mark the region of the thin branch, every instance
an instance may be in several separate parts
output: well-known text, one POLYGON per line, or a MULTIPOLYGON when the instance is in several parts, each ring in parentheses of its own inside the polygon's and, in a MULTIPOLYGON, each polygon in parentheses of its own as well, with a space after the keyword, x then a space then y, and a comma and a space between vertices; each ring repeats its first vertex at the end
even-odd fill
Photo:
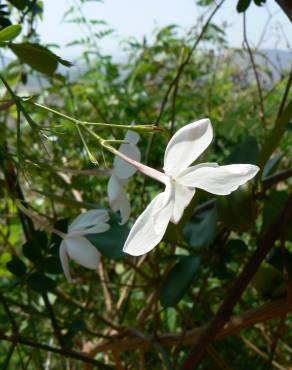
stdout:
POLYGON ((246 14, 244 11, 243 16, 243 31, 244 43, 247 49, 250 59, 254 73, 256 81, 258 92, 260 111, 260 119, 262 126, 264 130, 266 129, 265 120, 265 116, 264 103, 262 90, 259 76, 254 58, 253 53, 250 47, 247 36, 246 25, 246 14))
MULTIPOLYGON (((243 337, 239 337, 243 342, 246 346, 256 353, 261 357, 266 360, 269 360, 269 356, 264 352, 260 350, 260 349, 247 339, 243 337)), ((275 369, 282 370, 287 370, 287 368, 282 366, 276 362, 274 361, 272 361, 272 364, 275 369)))
POLYGON ((159 123, 163 114, 171 92, 174 87, 178 84, 181 76, 185 68, 189 63, 193 54, 204 35, 211 21, 217 12, 224 2, 226 0, 221 0, 221 2, 217 5, 208 18, 201 31, 199 35, 196 39, 185 60, 181 64, 178 69, 176 76, 174 78, 171 82, 165 95, 162 102, 159 114, 156 121, 156 125, 159 125, 159 123))
POLYGON ((7 341, 12 343, 21 344, 31 347, 36 348, 61 355, 65 357, 78 360, 83 362, 92 364, 98 366, 99 369, 110 370, 115 370, 111 366, 103 364, 103 363, 87 356, 79 352, 73 350, 56 348, 45 344, 39 343, 34 341, 29 338, 19 335, 7 335, 0 331, 0 339, 7 341))
POLYGON ((285 13, 291 22, 292 22, 292 5, 290 0, 275 0, 282 9, 284 13, 285 13))
MULTIPOLYGON (((85 310, 85 305, 81 303, 65 293, 61 290, 61 289, 57 288, 54 290, 54 294, 55 294, 60 298, 66 302, 73 305, 81 310, 85 310)), ((107 317, 105 317, 99 314, 95 308, 90 309, 92 308, 87 307, 87 311, 90 312, 94 313, 96 319, 100 320, 101 321, 106 325, 117 331, 123 330, 122 326, 119 325, 112 321, 107 317)))
POLYGON ((47 294, 43 294, 42 296, 47 310, 51 321, 54 332, 55 337, 56 337, 59 343, 59 344, 63 349, 66 348, 66 344, 62 335, 56 316, 55 316, 53 308, 50 302, 47 294))
MULTIPOLYGON (((161 119, 166 107, 171 92, 174 87, 178 90, 179 81, 183 72, 185 68, 189 63, 192 57, 192 56, 207 30, 210 23, 217 12, 224 2, 226 0, 221 0, 221 2, 217 5, 208 18, 203 27, 200 33, 196 39, 193 45, 184 61, 180 65, 174 78, 170 83, 166 92, 163 98, 157 118, 155 124, 159 126, 161 119)), ((148 145, 146 150, 145 159, 145 164, 148 164, 149 156, 153 142, 155 136, 151 136, 148 142, 148 145)), ((145 179, 144 177, 143 191, 145 186, 145 179)))
POLYGON ((183 364, 182 368, 183 370, 192 369, 198 364, 206 349, 206 348, 222 329, 229 319, 235 306, 241 297, 246 288, 265 257, 276 241, 282 234, 288 222, 292 215, 292 195, 290 195, 283 209, 276 220, 268 229, 259 241, 258 246, 232 287, 227 297, 222 304, 214 318, 210 322, 200 337, 195 343, 183 364))
POLYGON ((280 117, 284 109, 288 96, 289 92, 292 82, 292 70, 291 68, 289 76, 285 89, 282 99, 279 109, 277 117, 277 120, 280 117))
POLYGON ((10 347, 5 359, 3 363, 2 362, 1 370, 9 370, 9 363, 12 356, 14 352, 15 348, 17 344, 16 343, 12 343, 12 345, 10 347))
POLYGON ((276 173, 265 178, 263 182, 263 188, 264 190, 268 189, 277 184, 280 182, 288 180, 292 175, 292 168, 288 168, 288 169, 283 170, 276 173))
MULTIPOLYGON (((242 314, 232 317, 225 325, 220 332, 216 334, 215 340, 220 340, 236 333, 243 329, 251 327, 259 323, 267 321, 286 314, 292 311, 292 303, 286 299, 281 299, 264 305, 258 308, 254 308, 247 311, 242 314)), ((113 336, 111 340, 100 344, 95 347, 95 353, 111 351, 115 349, 119 349, 119 351, 133 351, 138 349, 142 350, 146 350, 150 348, 150 344, 149 341, 140 337, 134 336, 123 338, 119 335, 113 336)), ((189 330, 185 333, 167 333, 155 336, 157 340, 163 347, 169 347, 177 345, 181 341, 182 335, 184 335, 183 344, 186 345, 191 345, 204 331, 209 326, 207 325, 189 330)))

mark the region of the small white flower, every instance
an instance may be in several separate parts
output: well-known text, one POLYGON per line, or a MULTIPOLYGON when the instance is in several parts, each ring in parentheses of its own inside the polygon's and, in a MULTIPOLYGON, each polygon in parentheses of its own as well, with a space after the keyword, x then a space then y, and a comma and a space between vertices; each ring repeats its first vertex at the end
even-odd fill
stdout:
MULTIPOLYGON (((131 209, 129 201, 127 195, 124 190, 124 187, 127 183, 129 179, 137 170, 134 166, 128 163, 124 160, 116 156, 114 159, 113 169, 112 174, 109 180, 107 189, 109 201, 111 209, 115 212, 120 210, 121 218, 121 225, 127 222, 129 218, 131 209)), ((128 131, 126 135, 124 140, 128 142, 127 144, 125 143, 120 146, 119 151, 128 157, 136 161, 140 161, 141 154, 139 150, 136 145, 138 142, 140 137, 139 134, 133 131, 128 131)))
POLYGON ((246 164, 237 164, 220 166, 216 163, 204 163, 189 167, 191 163, 199 157, 212 141, 213 135, 211 123, 209 119, 203 119, 187 125, 177 131, 168 144, 165 152, 164 161, 164 173, 158 171, 144 165, 131 160, 128 161, 133 164, 143 173, 161 182, 166 186, 165 191, 157 195, 138 218, 132 228, 125 243, 123 250, 127 253, 136 256, 144 254, 153 249, 162 239, 169 222, 178 223, 182 216, 185 209, 195 194, 195 188, 203 189, 213 194, 222 195, 226 195, 236 190, 238 187, 254 177, 259 170, 257 166, 246 164))
POLYGON ((66 277, 69 282, 73 282, 72 281, 69 269, 68 256, 79 264, 87 268, 96 270, 100 258, 100 254, 96 248, 95 248, 83 235, 101 233, 107 231, 110 227, 107 221, 109 221, 109 216, 107 211, 103 210, 91 210, 79 215, 71 224, 68 229, 68 233, 64 235, 64 236, 59 249, 59 253, 63 270, 66 277))

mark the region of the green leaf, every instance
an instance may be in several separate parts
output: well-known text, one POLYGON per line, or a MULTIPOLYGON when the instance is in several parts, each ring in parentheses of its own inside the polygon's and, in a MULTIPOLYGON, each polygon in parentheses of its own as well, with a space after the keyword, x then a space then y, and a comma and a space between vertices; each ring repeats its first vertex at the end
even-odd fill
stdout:
POLYGON ((275 170, 283 157, 283 154, 276 154, 267 161, 265 165, 263 171, 262 176, 263 180, 265 178, 275 171, 275 170))
POLYGON ((44 250, 46 249, 48 242, 47 235, 45 231, 35 231, 33 237, 34 242, 39 244, 40 248, 44 250))
MULTIPOLYGON (((65 339, 66 343, 70 341, 70 343, 72 339, 78 332, 86 330, 86 324, 84 320, 80 320, 72 322, 68 325, 67 332, 64 336, 64 341, 65 339)), ((73 346, 73 343, 72 344, 73 346)))
POLYGON ((30 287, 34 290, 40 293, 45 293, 54 289, 56 285, 56 282, 52 279, 38 272, 34 273, 29 276, 27 282, 30 287))
POLYGON ((258 292, 261 295, 265 298, 278 298, 283 297, 286 293, 286 286, 284 282, 282 272, 273 266, 265 262, 263 262, 255 274, 251 281, 251 284, 258 292))
POLYGON ((198 5, 203 6, 210 6, 208 5, 213 4, 213 0, 198 0, 197 3, 198 5))
POLYGON ((160 297, 160 301, 163 307, 170 307, 175 305, 178 303, 189 288, 197 271, 199 264, 199 258, 192 256, 188 256, 176 264, 168 273, 161 289, 160 297))
POLYGON ((21 61, 27 64, 34 69, 38 71, 47 75, 52 76, 58 67, 58 63, 62 64, 65 66, 70 67, 71 63, 67 61, 62 59, 58 56, 45 47, 35 43, 23 43, 15 44, 15 43, 10 45, 11 49, 21 61))
POLYGON ((214 237, 216 229, 217 215, 217 207, 213 207, 209 210, 207 210, 198 214, 190 221, 186 225, 183 231, 183 235, 185 240, 187 241, 190 246, 195 247, 200 247, 209 245, 212 241, 214 237))
POLYGON ((1 28, 5 27, 9 27, 7 26, 11 25, 11 21, 7 18, 0 16, 0 24, 1 28))
POLYGON ((248 248, 246 244, 240 239, 232 239, 228 241, 226 245, 226 250, 228 250, 232 257, 237 257, 243 255, 247 252, 248 248))
POLYGON ((124 244, 129 233, 128 225, 118 225, 118 219, 113 215, 109 223, 110 223, 111 228, 107 231, 103 233, 86 235, 86 238, 104 255, 109 258, 114 260, 122 258, 126 254, 122 250, 124 244))
POLYGON ((8 0, 8 2, 18 9, 20 10, 24 10, 27 5, 28 5, 29 1, 30 0, 8 0))
POLYGON ((292 276, 292 253, 291 253, 286 249, 283 254, 283 251, 281 247, 277 247, 272 250, 270 254, 267 258, 267 262, 279 270, 283 272, 284 268, 287 267, 289 277, 291 278, 292 276), (285 258, 285 262, 284 264, 284 260, 285 258))
POLYGON ((246 184, 239 187, 240 188, 229 195, 225 196, 221 196, 217 198, 218 213, 218 217, 221 222, 229 229, 233 231, 241 232, 246 231, 253 227, 255 221, 257 209, 256 208, 256 203, 252 195, 250 185, 246 184))
POLYGON ((25 243, 22 248, 24 256, 30 260, 30 261, 35 262, 41 259, 42 255, 42 250, 46 250, 47 244, 47 236, 45 232, 43 231, 36 231, 33 236, 33 239, 30 240, 25 243))
POLYGON ((22 248, 24 256, 30 260, 30 261, 34 262, 38 261, 41 257, 42 256, 40 248, 34 241, 29 241, 25 243, 22 248))
MULTIPOLYGON (((68 218, 63 218, 65 219, 61 219, 57 220, 55 224, 54 223, 54 228, 64 233, 67 233, 69 220, 68 218)), ((51 243, 54 247, 56 246, 58 247, 62 240, 62 238, 58 235, 54 233, 53 233, 51 237, 51 243)), ((57 248, 57 253, 55 253, 55 247, 53 251, 51 250, 54 248, 51 248, 50 252, 53 252, 50 254, 57 254, 58 256, 58 250, 57 248)))
POLYGON ((231 154, 228 157, 225 162, 227 164, 239 164, 244 163, 253 164, 257 164, 259 153, 259 148, 256 139, 252 136, 246 136, 235 148, 231 154))
POLYGON ((253 0, 254 2, 257 6, 261 6, 262 4, 266 3, 266 0, 253 0))
POLYGON ((239 0, 237 4, 237 11, 240 13, 246 11, 249 6, 250 6, 251 0, 239 0))
POLYGON ((63 272, 59 257, 53 256, 45 258, 42 265, 45 272, 52 274, 59 274, 63 272))
POLYGON ((5 28, 0 31, 0 42, 9 41, 17 37, 21 32, 22 27, 18 24, 14 24, 16 25, 11 25, 5 28))
POLYGON ((272 191, 269 196, 267 200, 265 201, 263 209, 263 227, 262 225, 263 230, 265 230, 275 221, 288 198, 288 194, 287 192, 283 190, 284 191, 272 191))
POLYGON ((14 255, 13 255, 11 260, 6 264, 7 269, 13 274, 17 276, 23 276, 26 272, 26 266, 22 260, 18 257, 14 255))

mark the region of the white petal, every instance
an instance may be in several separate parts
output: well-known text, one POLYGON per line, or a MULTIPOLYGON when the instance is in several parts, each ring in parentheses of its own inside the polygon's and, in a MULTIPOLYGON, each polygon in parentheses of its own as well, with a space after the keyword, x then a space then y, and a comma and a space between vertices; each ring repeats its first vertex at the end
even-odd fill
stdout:
POLYGON ((76 236, 72 237, 66 237, 67 252, 70 257, 76 262, 81 265, 89 269, 96 269, 98 265, 100 253, 97 250, 87 239, 81 236, 76 236))
POLYGON ((85 236, 84 235, 100 233, 104 232, 110 229, 110 225, 104 222, 98 222, 98 223, 90 227, 78 230, 79 229, 70 232, 70 233, 66 234, 70 237, 83 236, 85 236))
POLYGON ((154 229, 157 234, 160 234, 162 231, 165 232, 165 219, 170 220, 171 215, 172 215, 174 203, 174 186, 169 181, 169 185, 168 183, 164 192, 160 194, 160 200, 161 201, 157 202, 156 211, 153 212, 153 217, 154 229))
POLYGON ((108 197, 111 208, 113 211, 117 211, 119 208, 118 206, 117 208, 118 201, 121 195, 122 191, 122 185, 121 180, 120 180, 113 174, 110 178, 108 183, 107 188, 108 197))
POLYGON ((176 180, 175 189, 175 198, 173 212, 172 216, 171 221, 172 222, 176 224, 179 223, 185 209, 188 205, 192 199, 195 193, 195 189, 179 184, 176 180))
POLYGON ((68 257, 67 252, 67 248, 65 240, 63 240, 60 245, 59 250, 59 254, 63 271, 68 282, 72 283, 72 280, 69 269, 68 257))
POLYGON ((125 140, 131 143, 132 144, 137 144, 139 142, 140 136, 137 132, 129 130, 129 132, 128 130, 125 136, 125 140))
POLYGON ((126 241, 124 246, 123 251, 129 254, 134 256, 138 256, 146 253, 153 249, 162 239, 168 225, 171 215, 172 211, 172 207, 169 206, 169 203, 166 207, 160 208, 164 201, 165 195, 164 193, 160 193, 152 200, 148 206, 136 221, 131 230, 126 241), (155 225, 155 220, 160 216, 159 234, 156 232, 155 225), (165 208, 169 208, 167 212, 165 212, 165 208), (161 214, 156 211, 161 210, 161 214))
POLYGON ((222 166, 207 164, 202 164, 198 166, 191 167, 184 171, 177 180, 180 183, 186 186, 194 187, 202 189, 213 194, 222 195, 226 195, 236 190, 238 187, 254 177, 259 170, 259 167, 248 164, 237 164, 222 166))
POLYGON ((109 215, 107 211, 105 210, 90 210, 86 212, 79 215, 71 224, 68 229, 68 233, 70 234, 73 232, 81 232, 81 233, 86 229, 94 226, 98 224, 105 224, 109 219, 109 215))
MULTIPOLYGON (((85 229, 81 235, 79 233, 77 234, 81 236, 84 235, 93 234, 102 233, 110 229, 110 225, 106 223, 100 223, 98 224, 93 226, 89 228, 85 229)), ((74 236, 74 231, 73 234, 74 236)), ((71 233, 70 236, 72 235, 71 233)))
MULTIPOLYGON (((124 139, 130 142, 130 144, 122 144, 118 150, 128 157, 136 161, 140 162, 141 154, 139 150, 135 144, 139 141, 139 136, 136 132, 128 131, 124 139)), ((132 176, 137 170, 135 167, 130 164, 119 157, 116 156, 114 159, 114 163, 113 170, 115 175, 121 179, 126 179, 132 176)))
POLYGON ((164 170, 167 175, 178 175, 181 171, 185 169, 202 154, 203 151, 208 147, 212 140, 213 134, 211 123, 209 119, 203 119, 187 125, 178 130, 171 139, 168 144, 165 152, 164 161, 164 170))
POLYGON ((111 209, 115 212, 120 210, 121 217, 121 221, 120 223, 121 225, 127 222, 129 218, 131 210, 130 203, 121 183, 121 180, 119 179, 114 175, 112 175, 108 183, 108 196, 111 209))

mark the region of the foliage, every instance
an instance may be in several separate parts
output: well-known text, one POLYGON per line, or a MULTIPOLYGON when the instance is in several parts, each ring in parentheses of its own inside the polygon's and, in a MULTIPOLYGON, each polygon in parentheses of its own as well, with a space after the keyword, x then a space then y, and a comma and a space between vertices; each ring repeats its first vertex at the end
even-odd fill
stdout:
MULTIPOLYGON (((273 242, 255 273, 245 281, 247 286, 231 314, 237 316, 229 333, 228 325, 210 342, 198 368, 258 369, 279 367, 286 368, 291 364, 291 303, 291 273, 292 266, 291 219, 286 220, 282 212, 291 197, 291 132, 288 128, 292 115, 289 71, 282 70, 280 79, 275 77, 270 69, 257 62, 256 71, 247 51, 228 48, 224 29, 210 21, 203 34, 201 23, 184 36, 175 24, 156 30, 153 41, 129 39, 125 47, 126 62, 117 62, 100 51, 98 42, 113 32, 102 20, 86 20, 81 10, 86 0, 69 9, 64 17, 68 21, 87 25, 88 36, 71 42, 83 46, 83 54, 79 61, 81 72, 76 75, 71 65, 39 41, 34 20, 42 18, 42 1, 14 0, 0 5, 0 45, 4 53, 10 48, 15 57, 1 70, 0 179, 1 206, 0 211, 0 298, 1 302, 0 363, 3 368, 58 369, 67 366, 80 369, 85 358, 101 368, 180 368, 199 334, 228 296, 230 288, 267 235, 273 242), (214 125, 215 139, 202 158, 204 162, 261 164, 261 172, 257 179, 228 196, 220 197, 201 191, 197 192, 179 225, 170 224, 161 245, 148 254, 138 258, 123 254, 122 248, 132 223, 160 189, 155 182, 138 173, 128 182, 127 191, 133 208, 129 224, 120 226, 117 214, 111 214, 110 231, 86 236, 102 255, 98 271, 86 270, 72 262, 71 267, 75 283, 67 284, 59 260, 60 236, 53 231, 66 232, 69 221, 85 209, 108 208, 107 191, 108 172, 99 173, 99 169, 111 169, 113 157, 80 122, 110 123, 117 126, 96 125, 91 127, 94 132, 108 140, 122 140, 125 133, 118 125, 155 124, 161 131, 141 132, 142 162, 158 169, 163 165, 164 148, 172 134, 183 125, 207 115, 214 125), (255 72, 259 75, 261 94, 255 78, 255 72), (42 106, 64 113, 56 115, 42 106), (199 36, 198 47, 193 48, 199 36)), ((238 12, 245 12, 252 1, 238 1, 238 12)), ((213 8, 214 2, 200 0, 199 5, 213 8)), ((253 1, 258 7, 265 1, 253 1)))

